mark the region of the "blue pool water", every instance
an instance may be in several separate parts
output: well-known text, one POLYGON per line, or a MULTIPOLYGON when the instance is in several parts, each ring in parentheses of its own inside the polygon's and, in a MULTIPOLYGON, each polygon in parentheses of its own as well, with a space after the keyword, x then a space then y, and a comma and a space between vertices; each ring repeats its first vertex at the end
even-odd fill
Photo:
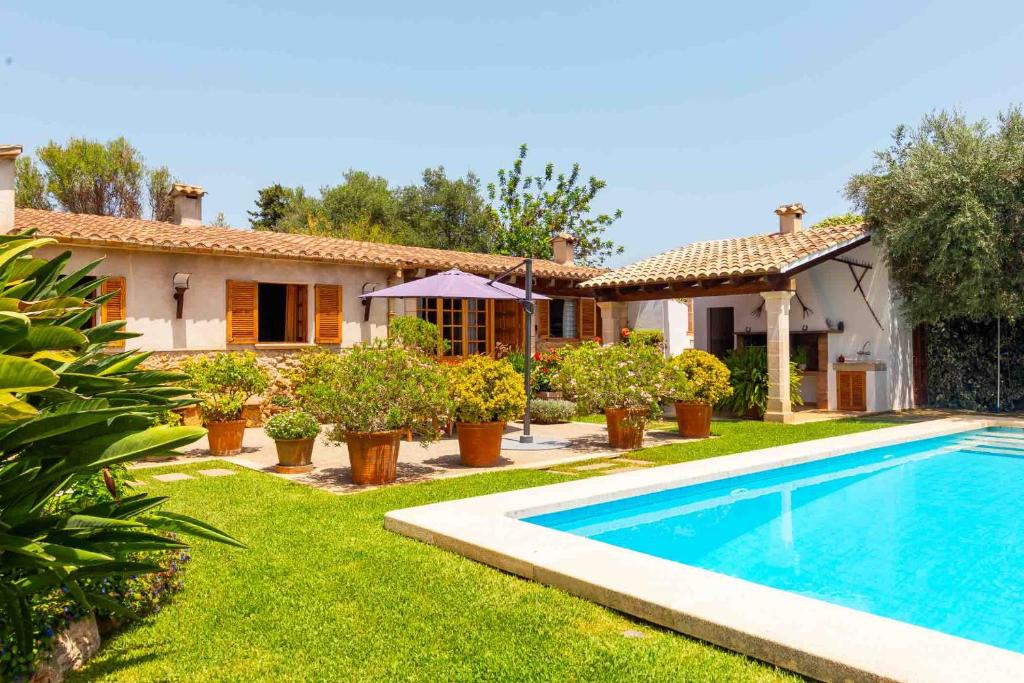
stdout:
POLYGON ((525 521, 633 550, 1023 653, 1024 647, 1024 429, 994 428, 900 444, 814 462, 531 517, 525 521))

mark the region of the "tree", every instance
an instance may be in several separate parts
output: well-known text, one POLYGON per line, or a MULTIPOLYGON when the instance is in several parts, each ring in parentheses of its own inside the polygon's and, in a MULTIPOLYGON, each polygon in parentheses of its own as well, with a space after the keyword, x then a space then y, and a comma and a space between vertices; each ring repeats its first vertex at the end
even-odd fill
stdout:
POLYGON ((385 178, 371 175, 367 172, 351 169, 343 175, 343 182, 337 185, 322 187, 320 191, 323 217, 332 232, 338 236, 348 237, 348 226, 376 226, 381 235, 389 237, 388 241, 411 243, 407 225, 401 218, 398 203, 385 178))
POLYGON ((568 175, 561 173, 556 176, 553 163, 548 163, 541 175, 532 176, 524 174, 523 165, 527 155, 527 145, 523 144, 511 169, 499 169, 497 183, 488 184, 488 192, 493 205, 497 228, 495 249, 497 253, 544 258, 552 257, 551 237, 565 232, 576 238, 575 253, 577 262, 587 265, 599 265, 613 254, 622 253, 623 248, 602 237, 605 230, 622 216, 621 209, 609 214, 593 215, 591 204, 598 193, 606 187, 606 182, 592 175, 585 183, 580 182, 580 164, 574 164, 568 175))
POLYGON ((295 191, 290 188, 285 187, 279 183, 258 190, 258 196, 255 202, 256 210, 247 212, 250 218, 250 225, 255 230, 283 231, 282 222, 290 210, 295 191))
POLYGON ((71 138, 63 145, 52 140, 37 150, 36 154, 41 168, 27 155, 18 160, 18 176, 15 206, 23 208, 61 209, 69 212, 135 218, 141 217, 143 204, 148 204, 151 217, 156 220, 170 220, 174 207, 168 195, 173 178, 167 168, 148 169, 141 153, 122 136, 104 143, 83 138, 71 138))
POLYGON ((472 172, 468 172, 464 179, 448 179, 443 166, 423 170, 422 185, 410 185, 397 192, 401 216, 420 244, 434 248, 486 253, 490 251, 493 234, 492 215, 486 202, 480 191, 480 179, 472 172))
POLYGON ((980 320, 996 317, 1017 318, 1024 309, 1024 115, 1016 107, 1000 115, 994 131, 985 120, 971 123, 962 114, 941 112, 926 116, 917 128, 900 127, 895 130, 891 147, 878 153, 872 170, 853 176, 846 187, 847 195, 863 213, 884 249, 892 279, 901 294, 905 308, 914 322, 931 322, 960 317, 980 320))
POLYGON ((848 212, 847 213, 834 215, 824 218, 812 226, 812 229, 827 227, 852 225, 864 222, 864 216, 856 213, 848 212))
POLYGON ((225 216, 223 212, 218 212, 215 217, 213 221, 209 225, 215 227, 230 227, 226 220, 225 216))

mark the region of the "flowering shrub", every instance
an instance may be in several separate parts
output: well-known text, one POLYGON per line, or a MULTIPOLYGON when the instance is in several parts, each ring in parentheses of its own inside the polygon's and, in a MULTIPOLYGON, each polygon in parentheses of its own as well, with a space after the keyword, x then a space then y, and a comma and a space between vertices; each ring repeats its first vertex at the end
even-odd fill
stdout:
POLYGON ((492 359, 486 356, 473 356, 458 365, 452 367, 449 373, 451 395, 454 405, 454 416, 457 422, 478 423, 515 420, 521 417, 525 408, 526 397, 522 379, 508 361, 492 359))
POLYGON ((270 382, 267 374, 258 364, 256 356, 253 352, 238 353, 232 352, 192 357, 182 364, 182 369, 189 377, 188 383, 196 397, 201 399, 200 410, 206 421, 224 421, 240 419, 244 404, 252 396, 263 392, 270 382))
POLYGON ((531 369, 531 386, 536 391, 553 391, 552 380, 558 369, 561 357, 561 349, 555 349, 555 350, 534 354, 533 359, 534 363, 531 369))
POLYGON ((310 439, 314 438, 319 434, 320 426, 315 417, 308 412, 300 411, 289 411, 271 417, 265 424, 265 433, 274 440, 287 440, 310 439))
POLYGON ((656 329, 642 329, 638 328, 630 331, 628 335, 624 337, 624 343, 631 345, 646 345, 655 347, 661 349, 664 347, 664 334, 662 330, 656 329))
POLYGON ((562 400, 538 399, 531 402, 531 420, 538 424, 551 424, 562 423, 570 421, 576 413, 576 404, 570 401, 562 400))
POLYGON ((588 342, 563 351, 560 366, 554 377, 553 386, 564 393, 566 397, 576 401, 578 410, 585 413, 599 412, 606 408, 633 408, 646 407, 656 410, 662 392, 663 370, 665 359, 659 350, 648 345, 630 345, 618 344, 602 347, 593 342, 588 342))
POLYGON ((705 351, 696 349, 687 349, 666 363, 664 382, 665 397, 679 402, 694 402, 715 405, 733 393, 733 389, 729 382, 730 374, 728 367, 715 356, 705 351))
POLYGON ((431 357, 441 354, 448 349, 449 343, 443 339, 437 325, 414 316, 396 316, 390 322, 388 328, 388 338, 397 344, 431 357))
POLYGON ((450 410, 450 402, 445 375, 437 364, 418 353, 392 343, 360 344, 340 354, 331 354, 331 360, 318 363, 318 374, 296 389, 304 409, 323 421, 334 425, 328 436, 333 442, 344 442, 346 434, 402 430, 411 430, 421 436, 423 446, 439 437, 437 424, 447 420, 450 410))

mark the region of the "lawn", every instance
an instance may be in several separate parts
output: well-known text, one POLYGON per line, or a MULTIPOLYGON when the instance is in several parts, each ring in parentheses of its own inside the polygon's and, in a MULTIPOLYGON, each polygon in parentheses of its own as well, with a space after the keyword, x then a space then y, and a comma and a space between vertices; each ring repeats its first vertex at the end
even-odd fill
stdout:
MULTIPOLYGON (((497 472, 338 496, 247 469, 228 477, 195 479, 165 484, 152 481, 151 474, 169 469, 186 472, 211 466, 205 463, 137 472, 147 491, 174 496, 170 508, 206 519, 249 543, 247 551, 198 542, 182 594, 159 614, 113 638, 87 667, 69 679, 75 681, 309 681, 313 680, 462 681, 651 681, 655 680, 754 681, 798 680, 783 671, 632 619, 561 592, 496 571, 456 555, 382 530, 382 516, 390 509, 564 481, 569 475, 543 471, 497 472), (641 632, 642 637, 626 637, 629 630, 641 632)), ((716 423, 717 438, 697 443, 651 449, 630 454, 666 463, 877 427, 886 423, 846 421, 789 427, 756 423, 716 423)))

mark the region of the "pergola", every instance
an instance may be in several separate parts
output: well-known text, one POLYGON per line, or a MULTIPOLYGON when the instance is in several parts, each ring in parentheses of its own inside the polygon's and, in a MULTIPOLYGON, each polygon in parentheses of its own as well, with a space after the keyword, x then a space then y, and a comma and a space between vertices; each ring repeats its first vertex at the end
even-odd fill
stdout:
POLYGON ((796 275, 868 242, 871 236, 863 224, 802 230, 803 207, 799 204, 779 206, 780 231, 776 233, 690 244, 594 277, 580 285, 593 292, 601 307, 606 325, 605 338, 611 341, 625 322, 625 302, 747 294, 760 294, 765 303, 769 376, 769 397, 765 421, 792 422, 789 374, 790 342, 790 302, 796 291, 796 275))

